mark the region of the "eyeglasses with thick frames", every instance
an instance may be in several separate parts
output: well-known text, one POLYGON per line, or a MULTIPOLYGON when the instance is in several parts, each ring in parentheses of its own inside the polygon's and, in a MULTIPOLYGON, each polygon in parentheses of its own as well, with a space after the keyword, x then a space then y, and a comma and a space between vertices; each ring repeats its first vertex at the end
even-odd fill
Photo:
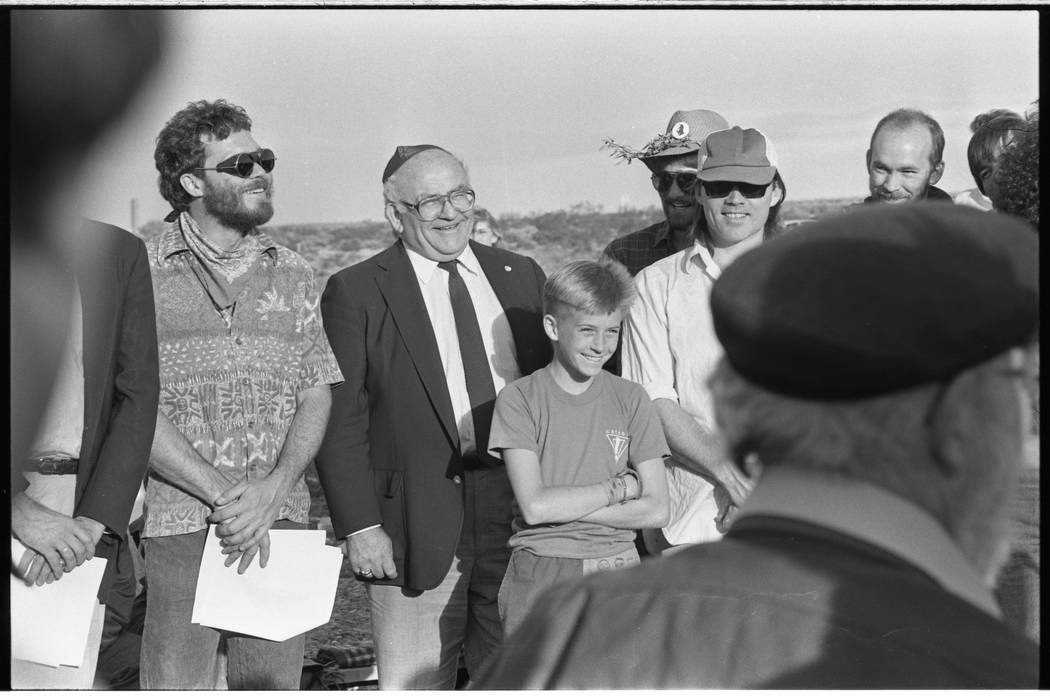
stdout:
POLYGON ((444 195, 437 195, 425 198, 416 204, 400 201, 415 213, 416 218, 424 222, 434 221, 442 214, 446 200, 450 203, 453 209, 460 213, 466 213, 473 208, 475 201, 475 192, 470 189, 456 189, 444 195))
POLYGON ((726 181, 701 181, 701 185, 708 197, 717 198, 727 197, 734 189, 740 192, 741 195, 749 199, 755 199, 764 196, 767 190, 772 182, 758 185, 749 183, 726 181))
POLYGON ((659 173, 653 173, 651 177, 652 184, 657 191, 662 193, 669 190, 673 181, 676 182, 680 190, 687 193, 692 192, 697 182, 697 174, 693 172, 661 172, 659 173))
POLYGON ((252 175, 255 163, 259 164, 267 174, 275 168, 275 155, 272 150, 265 148, 252 152, 240 153, 233 155, 217 164, 214 168, 195 168, 195 170, 212 170, 246 179, 252 175))

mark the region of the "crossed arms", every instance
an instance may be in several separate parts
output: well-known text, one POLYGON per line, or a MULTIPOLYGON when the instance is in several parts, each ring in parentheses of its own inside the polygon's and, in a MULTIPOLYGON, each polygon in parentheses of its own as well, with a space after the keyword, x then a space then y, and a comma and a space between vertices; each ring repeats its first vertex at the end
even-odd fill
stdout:
POLYGON ((609 505, 609 491, 606 482, 575 486, 543 486, 538 455, 532 449, 508 448, 502 451, 512 488, 525 520, 529 525, 581 521, 625 529, 656 528, 667 524, 669 516, 668 494, 662 459, 650 459, 637 466, 638 480, 628 478, 627 501, 609 505))

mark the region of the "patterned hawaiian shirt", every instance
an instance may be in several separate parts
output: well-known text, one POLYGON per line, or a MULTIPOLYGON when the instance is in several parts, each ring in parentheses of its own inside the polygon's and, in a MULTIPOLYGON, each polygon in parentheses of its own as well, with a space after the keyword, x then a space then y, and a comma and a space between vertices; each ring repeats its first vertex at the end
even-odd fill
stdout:
MULTIPOLYGON (((219 313, 190 265, 192 254, 176 220, 170 228, 147 243, 156 306, 160 364, 160 409, 203 457, 232 482, 265 477, 275 466, 297 407, 296 394, 317 385, 340 383, 343 379, 323 329, 312 269, 298 254, 273 242, 265 233, 255 232, 265 249, 226 319, 219 313)), ((144 537, 189 533, 206 528, 210 508, 202 501, 164 480, 152 468, 147 472, 144 537)), ((299 478, 279 511, 278 518, 307 523, 310 499, 304 477, 299 478)))

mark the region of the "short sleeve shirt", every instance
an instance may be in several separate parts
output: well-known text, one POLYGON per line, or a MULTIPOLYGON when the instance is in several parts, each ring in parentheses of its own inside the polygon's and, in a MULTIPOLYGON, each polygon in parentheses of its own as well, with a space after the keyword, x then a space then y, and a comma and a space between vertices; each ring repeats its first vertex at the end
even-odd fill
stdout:
MULTIPOLYGON (((605 481, 625 469, 669 454, 659 419, 645 391, 638 385, 602 371, 583 394, 570 394, 557 385, 548 366, 507 386, 497 397, 489 440, 490 452, 499 457, 501 449, 516 448, 531 450, 538 455, 543 486, 591 485, 605 481)), ((591 558, 609 556, 623 551, 635 541, 634 531, 579 521, 528 526, 520 515, 515 517, 509 545, 512 549, 524 549, 540 556, 575 558, 591 558)))
MULTIPOLYGON (((297 407, 297 394, 312 387, 342 382, 342 376, 323 329, 312 269, 297 253, 275 243, 263 232, 256 232, 264 249, 235 303, 228 327, 190 266, 191 255, 177 222, 147 244, 155 297, 160 367, 160 410, 204 458, 232 482, 262 479, 275 467, 297 407)), ((147 472, 144 537, 184 534, 206 528, 210 508, 195 497, 169 483, 151 469, 147 472)), ((307 523, 310 497, 302 475, 292 488, 276 517, 307 523)))

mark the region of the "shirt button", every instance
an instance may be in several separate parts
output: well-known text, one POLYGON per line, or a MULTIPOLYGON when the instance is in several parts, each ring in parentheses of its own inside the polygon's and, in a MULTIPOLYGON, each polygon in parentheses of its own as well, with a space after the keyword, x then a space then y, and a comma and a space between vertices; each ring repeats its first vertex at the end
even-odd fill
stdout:
POLYGON ((454 475, 456 476, 453 476, 452 480, 454 484, 459 485, 462 483, 462 478, 458 475, 454 475))

